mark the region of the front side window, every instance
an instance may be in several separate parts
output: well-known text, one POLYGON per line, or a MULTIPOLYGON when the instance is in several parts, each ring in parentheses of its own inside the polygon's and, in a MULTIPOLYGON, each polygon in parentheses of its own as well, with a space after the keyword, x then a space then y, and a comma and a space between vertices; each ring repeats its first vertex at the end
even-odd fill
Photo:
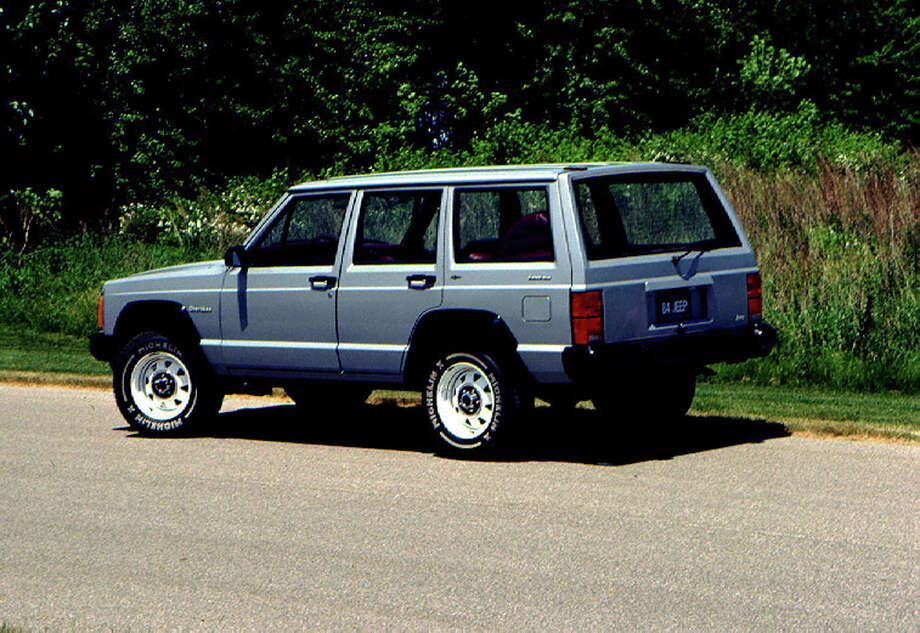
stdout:
POLYGON ((254 246, 248 252, 253 266, 301 265, 330 265, 334 264, 340 233, 350 197, 349 193, 293 197, 254 246))
POLYGON ((546 187, 498 187, 492 188, 457 189, 455 194, 454 237, 455 258, 457 262, 490 262, 553 261, 553 248, 546 187))
POLYGON ((354 264, 423 263, 435 263, 437 231, 442 192, 438 190, 403 190, 399 191, 365 193, 362 200, 354 253, 354 264))
POLYGON ((590 178, 575 182, 575 194, 589 259, 601 259, 632 255, 692 249, 708 249, 741 245, 721 203, 703 174, 660 173, 590 178))

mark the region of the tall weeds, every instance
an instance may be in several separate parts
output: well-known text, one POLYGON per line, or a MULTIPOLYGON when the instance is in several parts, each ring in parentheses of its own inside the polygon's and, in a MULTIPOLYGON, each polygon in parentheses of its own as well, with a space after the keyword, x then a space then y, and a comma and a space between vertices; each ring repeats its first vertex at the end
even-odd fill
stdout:
POLYGON ((763 270, 766 318, 778 325, 783 345, 769 360, 722 370, 727 376, 786 383, 820 383, 857 390, 897 389, 914 391, 920 388, 920 158, 916 152, 899 166, 880 170, 859 170, 825 161, 818 164, 814 173, 790 171, 767 174, 727 164, 717 166, 718 176, 746 228, 763 270))

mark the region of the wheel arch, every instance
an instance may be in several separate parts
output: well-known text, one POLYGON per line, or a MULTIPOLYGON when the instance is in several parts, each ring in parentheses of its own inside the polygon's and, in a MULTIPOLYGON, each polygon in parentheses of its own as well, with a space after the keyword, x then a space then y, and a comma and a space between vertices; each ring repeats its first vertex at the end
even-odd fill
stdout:
POLYGON ((132 337, 143 331, 153 331, 175 338, 177 341, 195 346, 199 345, 201 337, 191 318, 182 305, 177 302, 162 300, 145 300, 128 303, 121 311, 116 320, 113 332, 113 336, 117 347, 122 346, 132 337))
POLYGON ((510 363, 511 368, 530 379, 529 373, 517 353, 517 341, 507 324, 500 316, 490 311, 467 309, 442 309, 426 313, 419 320, 413 330, 404 367, 404 378, 408 384, 421 384, 431 363, 442 353, 453 350, 479 350, 497 354, 499 359, 510 363))

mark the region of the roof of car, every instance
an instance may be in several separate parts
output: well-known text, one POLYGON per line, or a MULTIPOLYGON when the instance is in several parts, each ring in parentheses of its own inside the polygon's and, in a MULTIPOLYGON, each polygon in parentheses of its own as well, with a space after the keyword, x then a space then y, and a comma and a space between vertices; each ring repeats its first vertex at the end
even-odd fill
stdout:
POLYGON ((687 165, 673 165, 664 163, 590 162, 588 163, 562 163, 466 167, 377 173, 337 177, 326 180, 301 183, 290 188, 290 191, 305 191, 316 189, 395 186, 402 185, 432 185, 456 183, 484 183, 500 181, 537 182, 553 181, 562 172, 577 172, 606 171, 618 167, 631 169, 638 168, 644 169, 653 168, 666 170, 677 168, 685 169, 687 165))

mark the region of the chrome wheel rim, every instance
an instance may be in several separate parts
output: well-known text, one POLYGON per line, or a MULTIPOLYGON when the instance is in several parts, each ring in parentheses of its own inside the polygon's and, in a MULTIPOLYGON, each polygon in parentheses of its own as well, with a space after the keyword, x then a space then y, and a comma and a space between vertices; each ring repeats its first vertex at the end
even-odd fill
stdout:
POLYGON ((455 438, 466 441, 478 439, 489 429, 495 415, 495 398, 494 387, 482 368, 469 362, 458 362, 448 367, 441 376, 436 390, 436 406, 438 415, 445 430, 455 438))
POLYGON ((146 354, 135 364, 130 377, 130 389, 132 400, 142 413, 155 421, 162 422, 177 418, 187 409, 192 393, 192 383, 188 368, 181 359, 170 353, 158 351, 146 354))

